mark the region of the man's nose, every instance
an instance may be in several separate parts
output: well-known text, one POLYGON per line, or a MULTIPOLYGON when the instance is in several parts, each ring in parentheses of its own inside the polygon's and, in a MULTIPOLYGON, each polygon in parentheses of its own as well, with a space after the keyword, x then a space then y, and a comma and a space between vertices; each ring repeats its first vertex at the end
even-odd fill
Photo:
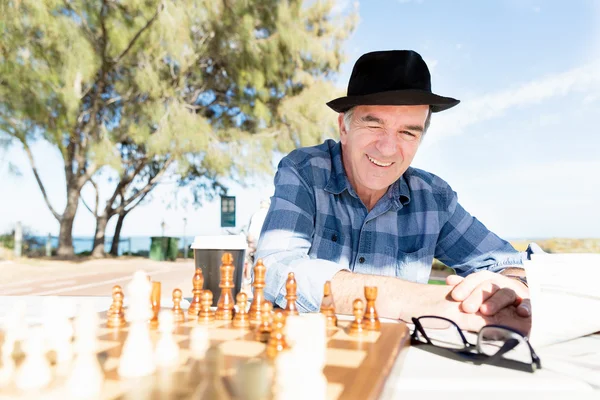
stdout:
POLYGON ((376 145, 378 151, 384 156, 390 156, 395 155, 398 150, 400 144, 399 139, 395 134, 388 132, 384 133, 386 134, 381 135, 376 145))

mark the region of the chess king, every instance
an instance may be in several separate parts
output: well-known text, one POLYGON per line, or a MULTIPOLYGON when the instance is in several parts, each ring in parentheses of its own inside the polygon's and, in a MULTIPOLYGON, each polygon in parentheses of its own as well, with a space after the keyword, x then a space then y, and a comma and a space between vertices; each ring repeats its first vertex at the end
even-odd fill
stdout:
POLYGON ((338 313, 353 314, 353 300, 363 297, 364 286, 378 287, 377 309, 380 317, 406 320, 423 315, 444 316, 453 320, 462 328, 475 331, 485 324, 502 323, 528 334, 531 323, 529 293, 522 264, 526 253, 519 253, 507 242, 489 230, 462 207, 450 185, 434 174, 412 167, 411 163, 426 135, 433 115, 459 105, 459 100, 433 93, 428 66, 418 53, 409 50, 374 51, 363 55, 355 63, 348 86, 347 95, 326 104, 338 114, 339 141, 330 140, 313 147, 296 149, 281 160, 274 180, 275 190, 258 245, 256 257, 264 262, 266 269, 264 298, 286 309, 286 277, 293 271, 297 285, 297 309, 301 312, 319 311, 325 281, 331 281, 331 290, 338 313), (447 278, 447 285, 427 285, 434 256, 458 273, 447 278))

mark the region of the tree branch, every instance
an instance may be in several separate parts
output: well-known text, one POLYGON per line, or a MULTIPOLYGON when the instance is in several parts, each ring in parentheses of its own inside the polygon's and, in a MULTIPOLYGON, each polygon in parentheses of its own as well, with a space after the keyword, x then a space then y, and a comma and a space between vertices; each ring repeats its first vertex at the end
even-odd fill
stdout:
POLYGON ((139 197, 150 191, 153 187, 160 179, 172 162, 174 160, 172 159, 167 160, 159 172, 151 179, 149 181, 145 187, 140 191, 136 193, 130 198, 125 201, 125 208, 139 197))
POLYGON ((114 212, 117 208, 113 208, 113 204, 117 197, 118 196, 123 193, 125 189, 132 181, 143 168, 146 164, 145 161, 141 161, 132 174, 133 175, 125 176, 121 179, 111 197, 108 201, 105 209, 107 213, 114 212))
POLYGON ((163 7, 161 3, 158 7, 156 12, 151 19, 147 22, 145 26, 140 29, 134 36, 128 45, 122 53, 118 56, 114 62, 114 65, 118 64, 127 54, 131 49, 139 38, 152 24, 157 18, 163 7))
POLYGON ((62 215, 58 214, 54 209, 51 204, 48 197, 44 186, 39 175, 31 150, 28 145, 25 139, 21 140, 28 158, 32 168, 34 175, 43 195, 43 197, 46 203, 54 217, 60 222, 62 218, 62 215))
POLYGON ((97 218, 99 217, 98 213, 99 201, 99 190, 97 184, 91 179, 89 179, 89 182, 94 186, 96 194, 95 199, 95 208, 93 212, 90 207, 87 204, 83 196, 80 197, 85 207, 97 218))

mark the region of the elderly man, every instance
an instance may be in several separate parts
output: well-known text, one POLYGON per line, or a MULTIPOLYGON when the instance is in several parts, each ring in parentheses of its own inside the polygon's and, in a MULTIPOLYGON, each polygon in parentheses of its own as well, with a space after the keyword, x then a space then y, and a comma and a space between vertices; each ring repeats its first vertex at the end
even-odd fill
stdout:
POLYGON ((380 316, 404 320, 423 315, 437 315, 452 319, 465 329, 477 330, 486 323, 505 323, 526 332, 530 323, 529 295, 522 268, 522 256, 508 243, 491 232, 458 203, 456 194, 444 180, 430 173, 410 166, 428 128, 432 113, 444 111, 458 104, 458 100, 432 93, 428 67, 419 54, 413 51, 379 51, 360 56, 353 69, 346 96, 329 102, 328 106, 338 113, 340 141, 327 140, 321 145, 295 150, 281 160, 275 179, 275 191, 258 246, 256 258, 262 258, 267 268, 266 298, 285 308, 285 283, 289 272, 294 271, 298 286, 297 306, 302 311, 318 311, 322 299, 324 283, 330 281, 338 312, 351 314, 353 299, 362 298, 364 285, 378 286, 377 308, 380 316), (447 285, 427 285, 434 256, 458 273, 447 279, 447 285))

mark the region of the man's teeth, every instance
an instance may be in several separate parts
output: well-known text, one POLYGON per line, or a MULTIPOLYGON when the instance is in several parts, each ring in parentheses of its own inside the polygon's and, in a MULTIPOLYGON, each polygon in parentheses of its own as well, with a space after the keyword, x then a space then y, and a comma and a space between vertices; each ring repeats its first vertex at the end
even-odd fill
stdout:
POLYGON ((376 160, 368 156, 367 156, 370 161, 375 164, 382 167, 386 167, 391 165, 392 163, 393 162, 386 163, 376 160))

